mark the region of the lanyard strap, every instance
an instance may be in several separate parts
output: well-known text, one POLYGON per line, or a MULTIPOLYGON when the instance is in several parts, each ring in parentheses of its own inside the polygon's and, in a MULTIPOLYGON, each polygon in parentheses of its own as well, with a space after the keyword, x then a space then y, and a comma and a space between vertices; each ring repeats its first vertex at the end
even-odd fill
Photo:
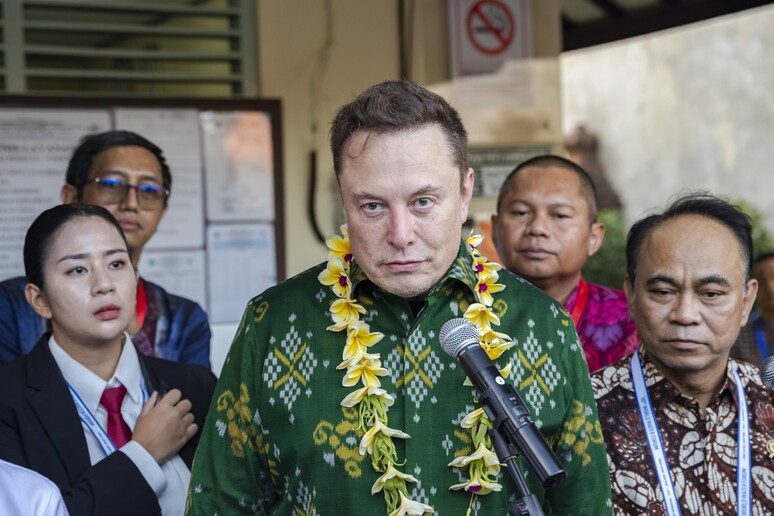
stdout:
POLYGON ((754 329, 755 333, 756 341, 759 353, 759 362, 761 362, 768 357, 768 348, 767 344, 766 333, 762 327, 758 327, 754 329))
MULTIPOLYGON (((67 382, 68 387, 76 407, 77 412, 81 420, 86 426, 98 442, 105 456, 108 456, 117 450, 116 446, 99 423, 94 415, 86 405, 73 387, 67 382)), ((149 398, 144 380, 141 380, 141 388, 143 396, 143 404, 149 398)))
POLYGON ((571 311, 571 317, 576 327, 576 329, 587 304, 590 290, 589 286, 581 276, 578 286, 578 293, 576 297, 574 305, 571 311))
MULTIPOLYGON (((630 369, 634 390, 646 436, 665 503, 665 508, 669 516, 679 516, 681 513, 671 476, 658 425, 647 388, 638 351, 632 355, 630 369)), ((733 371, 737 395, 738 417, 737 456, 737 516, 749 516, 751 512, 751 480, 750 473, 751 467, 749 422, 744 388, 736 370, 733 371)))

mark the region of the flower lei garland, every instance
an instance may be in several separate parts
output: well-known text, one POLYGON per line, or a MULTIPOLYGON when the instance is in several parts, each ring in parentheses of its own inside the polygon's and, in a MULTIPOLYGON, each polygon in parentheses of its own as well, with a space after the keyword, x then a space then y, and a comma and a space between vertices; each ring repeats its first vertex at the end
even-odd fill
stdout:
MULTIPOLYGON (((408 439, 410 435, 388 426, 388 410, 395 400, 382 388, 379 377, 390 374, 382 365, 379 353, 369 353, 368 349, 383 339, 383 333, 370 331, 369 325, 360 319, 367 311, 352 298, 352 283, 350 277, 352 258, 346 225, 341 225, 341 236, 335 235, 325 240, 329 250, 327 267, 318 276, 319 283, 331 287, 337 299, 331 303, 329 310, 334 324, 326 328, 337 333, 346 330, 347 338, 342 355, 343 360, 336 369, 347 369, 342 382, 345 387, 362 386, 345 397, 340 404, 345 407, 358 407, 360 429, 366 429, 359 446, 360 455, 370 454, 373 469, 381 475, 371 488, 372 495, 383 491, 389 516, 420 515, 435 512, 432 507, 409 498, 407 482, 417 482, 416 478, 396 469, 398 457, 392 438, 408 439)), ((477 302, 470 305, 463 316, 477 328, 482 347, 493 361, 514 345, 507 336, 493 330, 492 325, 499 325, 500 321, 491 308, 494 301, 492 294, 502 291, 505 287, 497 282, 500 265, 489 262, 476 250, 484 238, 479 235, 471 235, 467 240, 468 251, 473 260, 473 269, 477 282, 474 290, 477 302)), ((500 472, 500 465, 487 432, 493 425, 481 407, 464 416, 460 424, 470 435, 474 452, 469 455, 457 457, 449 466, 468 469, 468 481, 450 486, 452 490, 463 489, 475 495, 485 495, 502 489, 494 477, 500 472)), ((500 372, 505 376, 510 372, 510 365, 500 372)), ((465 385, 472 385, 466 378, 465 385)))

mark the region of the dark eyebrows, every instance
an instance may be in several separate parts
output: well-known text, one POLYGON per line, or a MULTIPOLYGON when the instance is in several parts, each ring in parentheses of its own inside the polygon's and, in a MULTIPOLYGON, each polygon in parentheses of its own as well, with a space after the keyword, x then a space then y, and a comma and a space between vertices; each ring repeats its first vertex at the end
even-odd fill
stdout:
MULTIPOLYGON (((67 255, 57 260, 57 263, 68 260, 82 260, 90 257, 90 253, 78 253, 74 254, 67 255)), ((116 248, 114 249, 110 249, 104 252, 102 256, 110 256, 123 253, 128 255, 128 251, 123 248, 116 248)))
MULTIPOLYGON (((110 175, 114 175, 121 176, 121 180, 125 181, 129 184, 130 175, 125 172, 121 170, 108 169, 101 171, 98 175, 98 177, 104 177, 110 175)), ((138 184, 145 182, 151 182, 161 184, 161 181, 151 172, 143 172, 138 175, 138 184)))
MULTIPOLYGON (((426 185, 412 193, 412 196, 419 196, 431 194, 434 194, 442 190, 442 188, 438 186, 430 185, 426 185)), ((357 201, 368 199, 379 200, 383 200, 382 196, 365 191, 359 191, 357 192, 353 192, 353 196, 357 201)))
MULTIPOLYGON (((720 275, 711 275, 699 279, 696 283, 697 286, 702 286, 710 284, 715 284, 729 287, 731 284, 728 279, 720 275)), ((676 280, 670 277, 660 274, 655 274, 647 278, 646 283, 645 281, 646 286, 651 286, 660 283, 665 283, 677 288, 680 286, 676 280)))
POLYGON ((712 275, 707 277, 702 278, 698 281, 698 285, 701 286, 709 284, 716 284, 724 286, 729 286, 731 285, 728 279, 722 276, 718 275, 712 275))
POLYGON ((658 283, 665 283, 670 285, 674 287, 678 287, 679 286, 676 280, 670 277, 660 274, 655 274, 648 277, 645 282, 645 286, 652 286, 658 283))

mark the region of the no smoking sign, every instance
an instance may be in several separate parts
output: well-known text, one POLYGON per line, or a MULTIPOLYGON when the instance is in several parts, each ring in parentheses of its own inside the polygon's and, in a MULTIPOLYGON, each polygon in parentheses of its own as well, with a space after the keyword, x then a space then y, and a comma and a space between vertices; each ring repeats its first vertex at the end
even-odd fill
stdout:
POLYGON ((453 64, 454 76, 494 72, 499 69, 507 59, 523 59, 531 56, 530 46, 531 36, 529 13, 529 0, 449 0, 453 64))

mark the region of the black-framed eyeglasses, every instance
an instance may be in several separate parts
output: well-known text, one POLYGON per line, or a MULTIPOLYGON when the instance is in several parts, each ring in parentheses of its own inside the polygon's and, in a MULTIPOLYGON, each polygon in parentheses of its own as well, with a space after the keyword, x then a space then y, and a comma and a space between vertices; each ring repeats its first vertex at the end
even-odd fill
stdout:
POLYGON ((86 181, 96 183, 98 195, 101 201, 106 204, 117 204, 123 202, 127 195, 130 188, 134 188, 136 192, 139 206, 144 209, 153 209, 160 208, 170 194, 169 190, 154 184, 146 183, 136 184, 131 184, 123 180, 114 178, 96 178, 86 181))

